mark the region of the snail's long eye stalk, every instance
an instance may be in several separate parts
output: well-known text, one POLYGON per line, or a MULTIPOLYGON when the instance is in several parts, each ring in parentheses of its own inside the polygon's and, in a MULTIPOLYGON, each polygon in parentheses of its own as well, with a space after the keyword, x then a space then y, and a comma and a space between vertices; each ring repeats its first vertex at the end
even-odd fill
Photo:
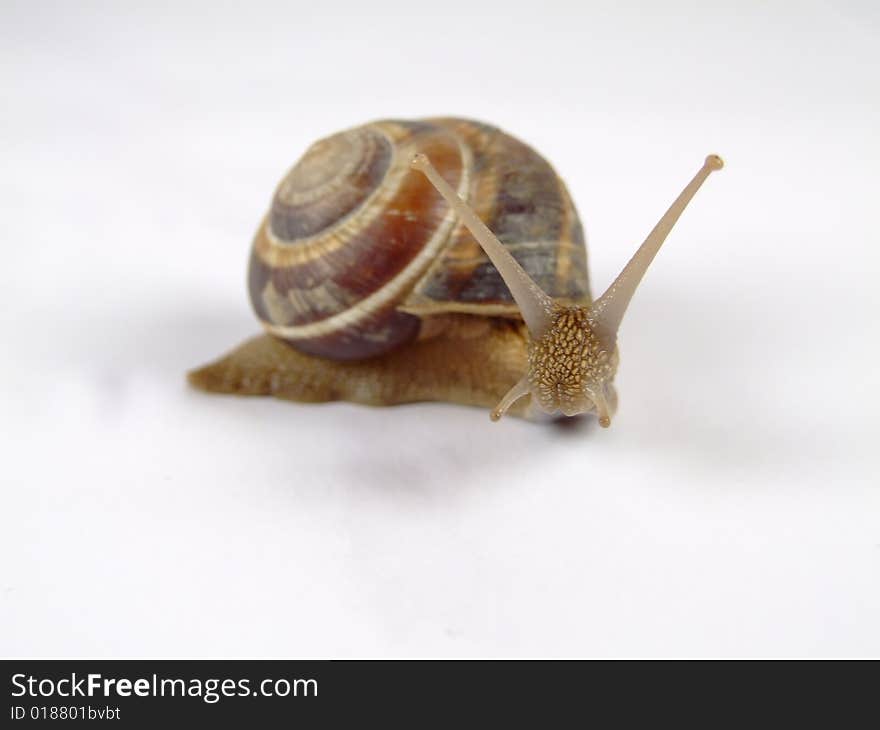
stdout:
POLYGON ((694 195, 712 171, 719 170, 723 167, 723 160, 718 155, 709 155, 701 168, 672 204, 616 279, 602 296, 593 303, 592 310, 597 316, 597 322, 604 336, 610 341, 615 340, 618 329, 629 303, 646 271, 671 230, 694 195))
POLYGON ((422 172, 457 214, 470 232, 480 244, 508 287, 520 311, 533 339, 540 339, 552 323, 553 300, 544 293, 514 258, 507 249, 440 175, 425 154, 416 154, 412 160, 412 167, 422 172))

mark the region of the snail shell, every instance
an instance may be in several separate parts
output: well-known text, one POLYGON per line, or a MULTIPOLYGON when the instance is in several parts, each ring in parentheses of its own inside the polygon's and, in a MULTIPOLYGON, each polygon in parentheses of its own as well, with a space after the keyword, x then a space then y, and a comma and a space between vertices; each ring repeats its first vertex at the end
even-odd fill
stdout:
POLYGON ((428 155, 442 175, 481 217, 538 285, 556 300, 590 304, 586 252, 581 222, 566 188, 551 166, 533 149, 495 127, 470 120, 447 118, 416 121, 382 120, 330 136, 312 145, 281 182, 254 240, 247 283, 252 306, 267 331, 305 353, 344 361, 378 356, 430 332, 427 320, 452 313, 516 319, 521 316, 504 281, 478 244, 423 175, 411 169, 410 160, 417 151, 428 155))

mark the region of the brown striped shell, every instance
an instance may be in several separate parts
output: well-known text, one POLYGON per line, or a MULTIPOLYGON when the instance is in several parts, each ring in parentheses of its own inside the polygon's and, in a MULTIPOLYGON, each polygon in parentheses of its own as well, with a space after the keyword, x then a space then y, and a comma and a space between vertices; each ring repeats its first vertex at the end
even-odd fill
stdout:
POLYGON ((253 243, 248 282, 252 306, 267 331, 305 352, 336 359, 355 359, 378 355, 419 336, 424 320, 453 312, 490 316, 517 317, 518 311, 499 273, 424 176, 409 167, 413 153, 425 152, 444 177, 471 206, 545 292, 555 298, 581 304, 590 303, 583 229, 567 190, 550 165, 530 147, 494 127, 474 121, 450 118, 415 121, 380 121, 345 131, 315 143, 283 179, 253 243))

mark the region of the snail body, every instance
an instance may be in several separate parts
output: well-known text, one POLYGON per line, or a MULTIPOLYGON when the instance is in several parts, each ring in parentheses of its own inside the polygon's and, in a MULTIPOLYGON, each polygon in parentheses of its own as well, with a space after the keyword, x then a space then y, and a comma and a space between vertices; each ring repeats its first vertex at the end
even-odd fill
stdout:
POLYGON ((566 187, 549 163, 529 146, 493 126, 465 119, 444 118, 415 121, 383 120, 345 131, 315 143, 282 180, 254 239, 247 278, 252 307, 267 333, 247 342, 221 360, 190 373, 190 383, 208 391, 271 395, 306 402, 345 400, 373 405, 435 400, 496 407, 493 419, 509 409, 518 414, 594 412, 607 422, 617 403, 612 381, 617 362, 616 327, 623 312, 610 295, 624 275, 595 304, 591 299, 582 225, 566 187))

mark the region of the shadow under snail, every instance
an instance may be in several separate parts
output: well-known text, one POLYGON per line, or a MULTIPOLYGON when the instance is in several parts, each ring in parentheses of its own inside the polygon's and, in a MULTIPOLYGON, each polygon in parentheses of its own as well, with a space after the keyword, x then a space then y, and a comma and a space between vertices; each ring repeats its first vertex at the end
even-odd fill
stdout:
POLYGON ((282 181, 255 238, 248 273, 250 300, 267 333, 249 340, 218 361, 188 373, 191 384, 207 391, 274 396, 305 402, 344 400, 376 406, 422 401, 445 401, 491 408, 492 421, 507 412, 537 419, 543 414, 593 414, 607 428, 618 403, 613 381, 618 364, 617 329, 642 277, 679 216, 710 173, 724 165, 718 156, 710 155, 609 288, 594 301, 590 294, 583 229, 566 187, 547 161, 530 147, 493 126, 466 119, 444 118, 415 121, 381 120, 334 135, 312 145, 282 181))

